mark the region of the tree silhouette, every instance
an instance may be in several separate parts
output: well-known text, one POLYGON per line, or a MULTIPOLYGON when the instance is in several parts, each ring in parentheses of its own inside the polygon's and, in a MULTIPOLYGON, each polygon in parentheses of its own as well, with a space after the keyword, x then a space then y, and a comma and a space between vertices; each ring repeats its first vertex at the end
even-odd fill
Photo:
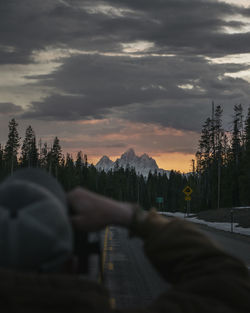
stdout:
POLYGON ((8 173, 9 172, 12 174, 15 168, 17 168, 18 164, 17 156, 18 154, 18 150, 20 146, 20 139, 17 128, 18 124, 13 117, 9 123, 9 128, 8 139, 4 149, 4 154, 3 156, 8 173))
POLYGON ((36 139, 35 134, 31 126, 28 126, 26 130, 25 136, 21 150, 21 159, 20 157, 21 165, 24 167, 37 167, 38 165, 38 151, 36 145, 36 139))

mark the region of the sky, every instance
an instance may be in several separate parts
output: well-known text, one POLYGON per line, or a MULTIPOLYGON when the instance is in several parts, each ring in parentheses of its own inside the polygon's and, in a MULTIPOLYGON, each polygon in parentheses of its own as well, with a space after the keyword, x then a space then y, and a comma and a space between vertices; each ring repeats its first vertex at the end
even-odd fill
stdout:
POLYGON ((206 118, 211 116, 211 102, 222 105, 224 112, 224 128, 230 128, 234 105, 241 103, 246 110, 250 104, 250 7, 249 0, 113 0, 100 1, 94 0, 0 0, 0 143, 4 144, 7 139, 9 120, 14 117, 19 123, 19 132, 22 138, 27 127, 31 125, 35 131, 37 138, 50 144, 55 136, 59 137, 64 153, 68 152, 74 155, 80 150, 87 154, 89 161, 95 163, 102 155, 107 155, 113 160, 131 147, 139 155, 146 153, 157 160, 159 167, 187 172, 191 169, 191 162, 197 149, 201 128, 206 118))

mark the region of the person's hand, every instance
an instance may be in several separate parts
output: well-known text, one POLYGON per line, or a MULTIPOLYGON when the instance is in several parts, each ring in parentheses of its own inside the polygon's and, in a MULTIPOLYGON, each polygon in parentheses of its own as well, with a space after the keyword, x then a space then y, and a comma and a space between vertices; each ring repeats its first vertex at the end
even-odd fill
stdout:
POLYGON ((97 194, 82 188, 78 187, 70 191, 67 195, 68 203, 71 209, 73 214, 71 218, 72 222, 74 228, 78 230, 91 231, 96 231, 100 230, 106 226, 110 224, 114 224, 124 226, 128 226, 131 222, 133 214, 133 210, 132 206, 128 203, 119 202, 97 194))

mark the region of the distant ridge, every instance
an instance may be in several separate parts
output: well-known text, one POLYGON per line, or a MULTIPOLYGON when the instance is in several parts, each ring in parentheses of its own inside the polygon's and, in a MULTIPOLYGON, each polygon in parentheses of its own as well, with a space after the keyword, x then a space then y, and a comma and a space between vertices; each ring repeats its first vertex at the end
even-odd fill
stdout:
POLYGON ((157 173, 169 175, 170 171, 162 169, 159 168, 155 160, 149 156, 150 155, 144 153, 143 155, 139 156, 136 155, 134 149, 130 148, 125 152, 114 162, 110 160, 108 156, 104 156, 99 160, 95 166, 99 171, 103 170, 106 172, 111 171, 109 170, 114 170, 116 166, 121 167, 125 169, 129 167, 134 168, 137 174, 140 175, 142 174, 146 178, 151 170, 151 173, 157 172, 157 173))

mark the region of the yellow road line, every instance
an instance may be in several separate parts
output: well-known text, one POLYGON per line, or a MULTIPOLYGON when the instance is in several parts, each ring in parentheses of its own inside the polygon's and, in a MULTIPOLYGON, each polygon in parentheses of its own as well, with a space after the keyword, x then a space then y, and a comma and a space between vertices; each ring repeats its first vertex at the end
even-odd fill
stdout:
POLYGON ((114 298, 110 298, 110 304, 112 309, 115 309, 116 307, 116 300, 114 298))
MULTIPOLYGON (((112 247, 107 248, 108 244, 108 237, 110 241, 111 239, 112 241, 112 236, 109 232, 109 228, 107 227, 106 226, 104 241, 103 253, 102 262, 102 269, 104 273, 105 262, 106 263, 107 250, 112 251, 112 247)), ((116 307, 116 302, 115 298, 110 298, 110 305, 112 309, 115 309, 116 307)), ((114 267, 113 263, 109 262, 108 265, 108 269, 113 271, 114 267)))
POLYGON ((109 270, 113 270, 114 268, 114 267, 113 263, 108 263, 108 268, 109 270))
POLYGON ((107 226, 105 232, 104 245, 103 252, 102 265, 102 269, 104 273, 104 269, 106 260, 107 248, 108 236, 109 232, 109 228, 107 226))

